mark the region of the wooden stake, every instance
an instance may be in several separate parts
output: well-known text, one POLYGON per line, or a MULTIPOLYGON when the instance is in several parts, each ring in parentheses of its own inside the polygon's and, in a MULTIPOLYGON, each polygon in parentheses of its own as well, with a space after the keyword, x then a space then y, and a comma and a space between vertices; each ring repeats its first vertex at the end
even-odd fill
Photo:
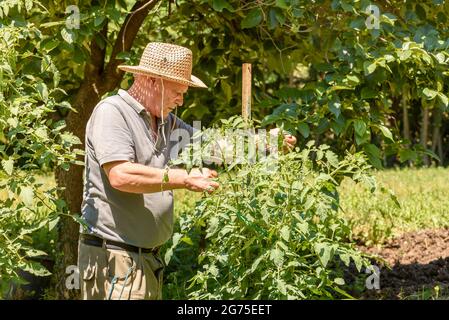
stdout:
POLYGON ((244 63, 242 66, 242 116, 244 120, 248 120, 251 119, 251 81, 252 83, 251 74, 251 64, 249 63, 244 63))

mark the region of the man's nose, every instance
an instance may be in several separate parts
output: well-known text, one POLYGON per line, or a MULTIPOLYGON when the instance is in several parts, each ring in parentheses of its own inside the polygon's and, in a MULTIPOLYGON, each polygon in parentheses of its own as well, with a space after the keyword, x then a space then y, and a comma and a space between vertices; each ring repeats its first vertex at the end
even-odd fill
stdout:
POLYGON ((183 96, 178 97, 180 96, 178 96, 176 100, 175 100, 177 105, 180 106, 182 106, 183 102, 183 96))

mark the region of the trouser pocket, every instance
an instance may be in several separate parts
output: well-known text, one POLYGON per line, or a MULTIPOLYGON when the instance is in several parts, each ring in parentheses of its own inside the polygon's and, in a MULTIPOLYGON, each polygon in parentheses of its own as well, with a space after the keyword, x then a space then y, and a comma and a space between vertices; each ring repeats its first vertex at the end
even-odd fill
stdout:
POLYGON ((108 294, 107 299, 114 300, 143 299, 145 295, 145 289, 142 283, 142 274, 139 270, 138 261, 138 254, 122 250, 117 250, 107 249, 107 256, 108 263, 107 268, 107 283, 106 285, 108 294))
POLYGON ((106 263, 105 254, 105 250, 101 248, 87 245, 80 243, 78 249, 78 264, 80 279, 81 299, 86 300, 92 300, 105 299, 104 283, 105 279, 104 274, 102 271, 106 263))
POLYGON ((162 295, 163 275, 165 266, 161 259, 157 256, 152 254, 147 254, 143 256, 145 275, 146 279, 147 291, 147 299, 158 300, 162 299, 162 295))

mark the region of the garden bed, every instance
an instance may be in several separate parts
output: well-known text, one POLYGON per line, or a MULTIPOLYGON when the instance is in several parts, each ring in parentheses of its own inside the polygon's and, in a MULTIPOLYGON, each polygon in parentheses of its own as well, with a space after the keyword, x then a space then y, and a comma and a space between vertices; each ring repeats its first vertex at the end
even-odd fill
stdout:
POLYGON ((412 298, 416 299, 443 298, 447 295, 447 291, 449 287, 449 229, 432 229, 406 233, 389 241, 381 247, 371 247, 359 246, 361 250, 368 253, 377 255, 383 259, 391 269, 385 265, 380 267, 380 290, 367 290, 361 297, 371 299, 397 299, 412 298))

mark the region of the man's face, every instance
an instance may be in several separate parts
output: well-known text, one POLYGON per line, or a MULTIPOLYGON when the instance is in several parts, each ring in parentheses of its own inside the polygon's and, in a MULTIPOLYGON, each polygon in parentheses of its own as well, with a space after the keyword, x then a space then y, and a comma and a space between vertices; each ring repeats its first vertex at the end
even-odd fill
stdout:
POLYGON ((141 85, 144 89, 145 95, 149 99, 148 104, 150 109, 149 112, 154 116, 165 119, 171 111, 173 111, 177 106, 181 106, 183 103, 183 97, 189 86, 158 78, 153 78, 145 76, 140 76, 138 81, 141 81, 141 85), (162 103, 162 93, 164 93, 163 104, 162 103))
MULTIPOLYGON (((188 91, 188 86, 174 82, 164 80, 163 84, 164 86, 164 110, 163 114, 164 114, 163 118, 165 119, 169 112, 173 111, 177 106, 183 106, 183 95, 188 91)), ((157 79, 161 82, 163 80, 157 79)))

